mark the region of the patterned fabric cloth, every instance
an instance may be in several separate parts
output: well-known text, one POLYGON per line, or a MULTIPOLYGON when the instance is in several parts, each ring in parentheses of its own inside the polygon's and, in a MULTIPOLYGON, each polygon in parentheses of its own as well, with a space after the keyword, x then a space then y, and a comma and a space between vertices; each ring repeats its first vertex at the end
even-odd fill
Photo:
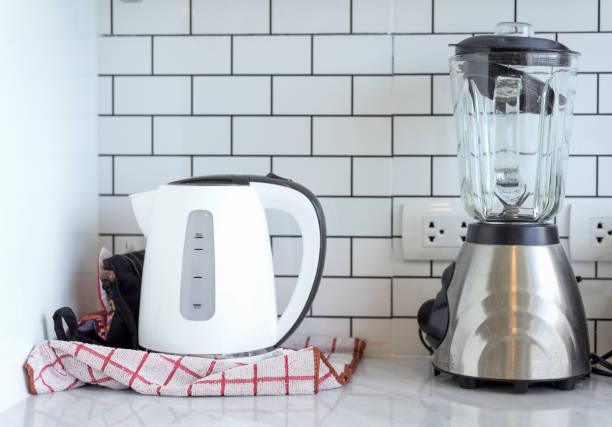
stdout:
POLYGON ((340 387, 348 382, 362 357, 366 343, 358 338, 292 337, 284 343, 283 348, 249 361, 182 356, 108 347, 72 341, 47 341, 35 347, 28 358, 25 368, 29 376, 29 387, 32 394, 39 394, 67 390, 88 384, 95 384, 114 389, 130 388, 142 394, 179 396, 260 395, 313 394, 321 390, 340 387))

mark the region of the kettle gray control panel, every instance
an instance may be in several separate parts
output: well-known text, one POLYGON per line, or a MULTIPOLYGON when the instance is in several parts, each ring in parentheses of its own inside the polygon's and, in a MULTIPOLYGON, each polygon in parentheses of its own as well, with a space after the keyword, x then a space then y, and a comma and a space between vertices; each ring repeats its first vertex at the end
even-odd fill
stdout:
POLYGON ((181 286, 180 305, 181 313, 185 319, 199 321, 211 319, 215 311, 215 264, 213 222, 212 213, 205 210, 195 210, 189 214, 187 224, 184 245, 181 286))

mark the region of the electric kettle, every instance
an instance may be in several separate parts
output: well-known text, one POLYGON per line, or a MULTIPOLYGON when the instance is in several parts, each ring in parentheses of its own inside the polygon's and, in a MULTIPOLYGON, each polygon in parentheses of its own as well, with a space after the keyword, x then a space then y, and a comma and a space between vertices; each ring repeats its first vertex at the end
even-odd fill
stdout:
POLYGON ((270 174, 266 176, 234 175, 208 176, 186 179, 162 185, 157 190, 129 195, 137 222, 147 240, 142 282, 139 317, 139 345, 149 350, 179 354, 193 354, 237 357, 263 353, 279 345, 296 329, 306 314, 315 296, 323 270, 326 245, 326 233, 324 216, 318 200, 307 188, 289 180, 270 174), (296 287, 284 312, 279 318, 277 313, 273 264, 269 233, 264 209, 282 210, 294 217, 302 233, 302 260, 296 287))

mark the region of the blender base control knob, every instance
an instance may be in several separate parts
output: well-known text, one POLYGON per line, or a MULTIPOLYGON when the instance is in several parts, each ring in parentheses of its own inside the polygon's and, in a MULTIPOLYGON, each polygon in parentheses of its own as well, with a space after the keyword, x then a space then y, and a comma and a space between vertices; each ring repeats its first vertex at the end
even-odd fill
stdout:
POLYGON ((420 329, 426 334, 426 339, 433 348, 438 348, 446 334, 448 326, 449 314, 449 310, 447 296, 447 291, 450 285, 456 263, 452 262, 444 271, 441 278, 442 288, 437 294, 435 299, 430 299, 424 302, 419 309, 417 317, 417 321, 420 329))

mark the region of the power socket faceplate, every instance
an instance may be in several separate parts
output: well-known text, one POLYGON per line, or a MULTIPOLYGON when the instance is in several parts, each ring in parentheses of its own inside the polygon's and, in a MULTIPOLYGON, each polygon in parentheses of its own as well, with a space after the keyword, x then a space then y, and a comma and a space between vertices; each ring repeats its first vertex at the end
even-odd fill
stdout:
POLYGON ((457 216, 439 216, 435 217, 423 217, 423 243, 424 247, 452 247, 456 248, 461 246, 465 240, 467 229, 467 223, 464 218, 457 216))
POLYGON ((401 227, 403 256, 403 260, 436 260, 447 261, 455 259, 463 242, 467 231, 467 225, 474 220, 465 213, 461 200, 457 198, 411 198, 402 205, 401 216, 402 220, 401 227))
POLYGON ((584 199, 572 201, 569 211, 570 216, 569 227, 569 254, 572 261, 612 261, 612 201, 605 199, 584 199))

